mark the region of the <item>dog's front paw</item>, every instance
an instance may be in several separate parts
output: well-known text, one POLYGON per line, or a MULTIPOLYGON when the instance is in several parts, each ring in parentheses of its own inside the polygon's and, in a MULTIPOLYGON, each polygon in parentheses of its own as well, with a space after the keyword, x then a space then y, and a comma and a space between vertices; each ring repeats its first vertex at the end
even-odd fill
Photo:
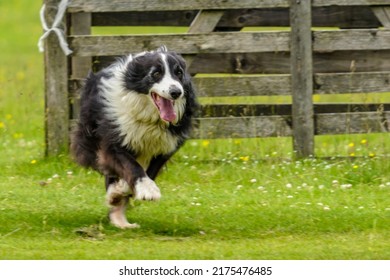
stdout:
POLYGON ((144 177, 137 180, 134 189, 135 187, 135 199, 138 200, 158 200, 161 198, 161 194, 160 190, 154 181, 147 177, 144 177))

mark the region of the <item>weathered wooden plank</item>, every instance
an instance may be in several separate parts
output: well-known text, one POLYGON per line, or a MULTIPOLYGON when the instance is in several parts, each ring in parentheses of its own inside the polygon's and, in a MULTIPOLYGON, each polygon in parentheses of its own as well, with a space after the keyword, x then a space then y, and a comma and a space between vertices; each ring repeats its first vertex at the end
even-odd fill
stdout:
MULTIPOLYGON (((238 76, 222 77, 214 76, 195 78, 194 80, 199 96, 241 96, 290 95, 292 91, 291 86, 291 80, 290 75, 265 75, 257 76, 238 76)), ((338 73, 326 74, 320 73, 314 75, 314 93, 319 94, 346 93, 359 93, 382 92, 390 92, 390 72, 364 72, 362 73, 338 73)))
POLYGON ((204 118, 200 118, 195 121, 195 128, 192 135, 193 138, 208 138, 212 139, 219 138, 242 138, 265 137, 291 136, 291 117, 287 116, 266 116, 264 117, 240 117, 204 118))
MULTIPOLYGON (((213 31, 217 25, 221 18, 224 12, 222 11, 216 10, 218 11, 210 10, 200 10, 192 22, 187 33, 209 33, 213 31)), ((185 60, 186 60, 187 68, 189 68, 193 61, 195 57, 195 55, 188 55, 184 56, 185 60)))
MULTIPOLYGON (((202 76, 194 78, 194 84, 199 97, 223 97, 246 96, 264 96, 287 95, 291 95, 291 79, 289 74, 283 75, 250 75, 228 76, 202 76)), ((342 73, 324 74, 322 73, 314 75, 314 94, 368 93, 373 92, 390 92, 390 72, 365 72, 363 73, 342 73)), ((69 92, 74 93, 81 87, 82 79, 69 79, 69 92)))
POLYGON ((312 97, 313 91, 313 75, 312 52, 311 17, 311 1, 291 1, 290 13, 291 27, 291 78, 292 100, 292 118, 294 130, 293 131, 293 149, 297 158, 307 157, 314 155, 314 130, 313 107, 312 97))
MULTIPOLYGON (((228 138, 244 138, 267 137, 281 137, 292 136, 293 130, 291 126, 292 121, 290 116, 256 116, 252 117, 231 117, 209 118, 198 118, 195 122, 195 128, 191 136, 193 138, 205 139, 228 138)), ((371 112, 355 113, 352 112, 348 113, 341 113, 319 114, 315 115, 315 135, 356 134, 376 133, 383 132, 389 132, 390 112, 371 112)))
MULTIPOLYGON (((189 69, 191 73, 225 73, 248 74, 254 74, 258 73, 265 74, 290 74, 290 54, 286 52, 268 52, 266 53, 230 54, 202 54, 198 55, 189 69)), ((351 72, 351 63, 355 72, 386 71, 390 71, 390 50, 383 50, 381 51, 339 51, 313 54, 313 64, 314 72, 319 73, 351 72)), ((100 61, 105 65, 112 59, 100 61)), ((99 64, 95 65, 99 68, 99 64)))
MULTIPOLYGON (((281 31, 273 32, 230 32, 206 34, 171 34, 120 36, 70 36, 69 41, 75 56, 97 56, 122 55, 131 52, 137 52, 156 48, 163 44, 184 54, 221 53, 246 53, 269 52, 286 52, 290 50, 290 43, 289 32, 281 31)), ((313 51, 318 52, 350 51, 359 50, 365 51, 370 50, 390 50, 390 30, 368 29, 370 30, 349 30, 327 31, 313 31, 313 51)))
POLYGON ((213 1, 205 0, 194 0, 190 1, 174 0, 151 0, 147 1, 141 0, 113 0, 109 1, 101 0, 72 0, 69 5, 68 11, 72 12, 115 12, 132 10, 133 11, 162 11, 185 10, 200 10, 204 9, 209 10, 230 9, 261 8, 284 7, 288 7, 288 0, 264 0, 260 1, 256 0, 242 0, 238 1, 234 0, 217 0, 213 1))
MULTIPOLYGON (((53 31, 46 40, 45 43, 45 50, 44 54, 45 68, 45 135, 46 145, 45 154, 48 156, 53 156, 67 152, 69 143, 69 121, 68 84, 68 60, 66 56, 63 52, 59 44, 56 34, 53 31)), ((51 26, 54 20, 59 2, 58 0, 45 0, 46 8, 45 17, 49 26, 51 26)), ((61 24, 62 26, 66 26, 66 20, 64 19, 61 24)))
POLYGON ((385 28, 390 28, 390 6, 388 7, 373 7, 372 9, 376 16, 385 28))
MULTIPOLYGON (((71 34, 76 35, 87 35, 91 34, 91 13, 74 13, 70 15, 71 27, 71 34)), ((71 71, 70 75, 74 79, 80 78, 79 79, 85 78, 91 69, 92 67, 92 57, 79 57, 75 56, 71 58, 71 71)), ((70 114, 75 118, 79 115, 80 109, 80 105, 79 98, 75 98, 71 97, 70 100, 70 110, 71 110, 70 114)))
POLYGON ((362 73, 345 73, 323 74, 316 74, 315 76, 314 83, 315 93, 323 94, 332 93, 359 93, 382 92, 390 92, 390 72, 364 72, 362 73))
MULTIPOLYGON (((193 10, 188 10, 186 11, 154 11, 136 12, 94 13, 92 15, 92 26, 189 26, 199 11, 193 10)), ((331 6, 329 7, 315 7, 312 11, 312 26, 316 27, 321 26, 332 26, 344 28, 372 28, 382 26, 370 7, 360 6, 331 6)), ((226 11, 217 25, 218 28, 229 28, 261 26, 290 26, 289 8, 274 8, 272 9, 249 9, 227 10, 226 11)), ((377 8, 382 9, 382 7, 377 8)))
POLYGON ((382 112, 367 112, 363 113, 340 113, 322 114, 316 115, 316 135, 339 134, 359 134, 364 133, 385 132, 389 132, 388 126, 389 118, 382 112))
MULTIPOLYGON (((260 1, 256 0, 242 0, 238 1, 234 0, 217 0, 213 1, 205 0, 194 0, 190 1, 174 0, 151 0, 147 1, 141 0, 113 0, 109 1, 103 0, 71 0, 68 10, 72 13, 77 12, 116 12, 132 10, 135 11, 161 11, 184 10, 197 10, 206 9, 210 10, 214 9, 240 9, 263 8, 289 7, 289 0, 264 0, 260 1)), ((389 5, 388 0, 313 0, 313 7, 330 6, 364 6, 389 5)))
POLYGON ((287 95, 291 94, 291 86, 290 75, 265 75, 263 76, 242 76, 220 77, 203 77, 195 78, 194 81, 199 96, 248 96, 271 95, 287 95))
POLYGON ((223 11, 219 11, 201 10, 192 22, 189 28, 188 33, 207 33, 212 32, 217 25, 221 18, 224 12, 223 11))
POLYGON ((348 30, 326 31, 319 31, 313 32, 313 47, 314 51, 321 52, 325 52, 341 50, 386 50, 390 49, 390 30, 370 29, 365 30, 348 30))
POLYGON ((388 0, 312 0, 312 5, 315 6, 368 6, 383 5, 387 5, 389 4, 388 0))
POLYGON ((75 56, 96 56, 119 55, 153 49, 165 44, 169 49, 174 49, 183 54, 216 53, 226 52, 232 53, 275 52, 289 50, 289 32, 280 31, 278 32, 233 32, 202 34, 177 34, 157 35, 111 36, 69 36, 69 42, 75 56))

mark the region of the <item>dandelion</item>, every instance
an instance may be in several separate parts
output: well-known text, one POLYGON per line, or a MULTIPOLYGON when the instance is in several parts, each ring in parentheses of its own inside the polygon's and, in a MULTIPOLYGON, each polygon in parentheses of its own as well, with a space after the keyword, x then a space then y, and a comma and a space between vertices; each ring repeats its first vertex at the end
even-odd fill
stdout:
POLYGON ((355 157, 356 154, 354 153, 350 153, 349 156, 351 157, 355 157))
POLYGON ((234 144, 236 145, 240 145, 241 143, 241 141, 239 140, 234 140, 234 144))
POLYGON ((348 147, 352 148, 356 145, 352 142, 348 144, 348 147))
POLYGON ((363 145, 367 144, 367 140, 366 139, 362 139, 360 143, 363 145))
POLYGON ((242 156, 238 158, 244 162, 249 161, 249 156, 242 156))
POLYGON ((372 157, 370 158, 375 157, 375 153, 371 153, 373 152, 369 153, 369 157, 372 157))
POLYGON ((353 165, 353 169, 358 169, 360 167, 357 165, 353 165))
POLYGON ((0 129, 1 129, 5 128, 5 124, 2 122, 0 122, 0 129))
POLYGON ((206 148, 207 147, 209 146, 210 142, 211 141, 205 140, 203 141, 202 142, 202 146, 206 148))
POLYGON ((33 159, 33 161, 32 159, 30 163, 32 164, 36 164, 37 162, 37 160, 33 159))

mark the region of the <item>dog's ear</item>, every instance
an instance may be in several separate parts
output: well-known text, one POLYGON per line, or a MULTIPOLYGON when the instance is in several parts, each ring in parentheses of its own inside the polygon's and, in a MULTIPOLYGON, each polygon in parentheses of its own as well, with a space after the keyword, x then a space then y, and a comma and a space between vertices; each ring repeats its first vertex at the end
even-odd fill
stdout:
POLYGON ((164 45, 160 46, 157 50, 157 52, 168 52, 168 50, 166 46, 164 45))

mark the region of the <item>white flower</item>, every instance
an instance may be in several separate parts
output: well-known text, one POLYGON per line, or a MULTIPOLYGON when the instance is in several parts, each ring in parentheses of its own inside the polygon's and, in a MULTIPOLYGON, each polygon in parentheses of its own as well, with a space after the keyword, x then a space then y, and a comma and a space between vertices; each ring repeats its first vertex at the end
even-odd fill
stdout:
POLYGON ((256 183, 257 181, 258 180, 254 178, 249 181, 252 183, 256 183))
POLYGON ((339 187, 342 189, 348 189, 352 187, 352 184, 343 184, 339 187))
POLYGON ((287 183, 289 184, 286 184, 286 188, 292 188, 292 184, 291 183, 287 183))

